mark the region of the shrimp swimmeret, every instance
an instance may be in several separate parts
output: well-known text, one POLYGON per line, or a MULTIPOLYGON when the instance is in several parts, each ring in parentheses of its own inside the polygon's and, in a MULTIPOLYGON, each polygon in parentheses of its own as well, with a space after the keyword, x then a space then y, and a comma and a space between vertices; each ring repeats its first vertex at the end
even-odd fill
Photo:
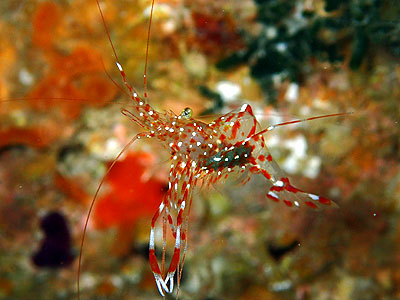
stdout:
MULTIPOLYGON (((270 188, 265 191, 265 197, 268 201, 281 202, 290 207, 308 207, 312 209, 335 206, 334 202, 324 197, 303 191, 293 186, 288 178, 272 157, 265 143, 264 134, 278 127, 323 118, 343 115, 348 113, 338 113, 313 117, 302 120, 295 120, 270 126, 264 130, 260 130, 250 105, 244 103, 239 110, 228 113, 208 124, 195 120, 192 116, 192 110, 186 107, 179 116, 171 112, 157 112, 148 102, 146 91, 142 98, 128 82, 127 78, 110 37, 99 2, 97 0, 98 7, 121 75, 128 95, 132 100, 132 110, 123 109, 122 113, 141 126, 145 131, 136 135, 115 159, 110 169, 126 149, 135 141, 139 139, 155 138, 163 144, 170 152, 170 167, 168 191, 152 218, 151 224, 149 246, 149 260, 158 290, 162 296, 173 291, 175 274, 178 269, 178 288, 187 247, 188 217, 192 201, 193 188, 201 181, 209 184, 218 182, 232 173, 243 173, 247 170, 251 174, 261 174, 270 184, 270 188), (161 266, 156 256, 155 247, 155 228, 159 219, 164 219, 163 226, 163 253, 161 266), (175 240, 173 253, 168 269, 165 268, 166 236, 167 222, 175 240)), ((79 280, 81 264, 81 258, 87 226, 96 198, 105 178, 103 178, 92 201, 87 217, 81 242, 77 283, 79 296, 79 280)), ((151 7, 147 45, 148 47, 154 0, 151 7)), ((146 90, 147 66, 147 47, 144 77, 146 90)))

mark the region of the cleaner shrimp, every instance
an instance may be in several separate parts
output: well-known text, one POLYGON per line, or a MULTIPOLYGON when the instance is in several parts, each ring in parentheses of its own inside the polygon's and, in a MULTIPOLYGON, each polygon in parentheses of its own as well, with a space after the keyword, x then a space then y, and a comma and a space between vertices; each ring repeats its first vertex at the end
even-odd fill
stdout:
POLYGON ((159 293, 164 297, 166 293, 172 293, 174 286, 174 277, 177 272, 178 291, 188 244, 188 223, 194 188, 200 181, 207 184, 216 183, 230 174, 249 172, 249 176, 260 173, 269 183, 270 187, 265 192, 265 198, 269 201, 281 203, 291 208, 306 207, 313 209, 337 206, 330 199, 307 192, 293 186, 288 178, 271 155, 263 137, 270 131, 282 126, 324 118, 345 115, 349 113, 337 113, 290 121, 269 126, 265 129, 260 129, 250 104, 243 104, 240 109, 226 114, 207 124, 194 119, 192 109, 186 108, 178 116, 171 112, 158 112, 149 104, 147 90, 147 66, 151 25, 155 0, 151 0, 151 8, 148 29, 144 73, 144 94, 141 98, 134 88, 128 83, 128 79, 110 36, 99 1, 96 1, 112 51, 115 57, 115 63, 121 75, 125 88, 121 90, 131 98, 131 109, 123 109, 122 113, 143 128, 144 132, 137 134, 116 157, 100 183, 90 205, 86 219, 81 240, 77 278, 78 299, 80 299, 80 273, 82 265, 82 255, 87 227, 96 199, 108 173, 127 148, 140 139, 156 139, 169 150, 170 166, 168 190, 151 221, 149 241, 149 262, 159 293), (163 234, 161 265, 156 255, 155 242, 155 234, 157 222, 163 220, 162 230, 163 234), (174 241, 173 253, 168 268, 166 268, 167 227, 172 233, 174 241))

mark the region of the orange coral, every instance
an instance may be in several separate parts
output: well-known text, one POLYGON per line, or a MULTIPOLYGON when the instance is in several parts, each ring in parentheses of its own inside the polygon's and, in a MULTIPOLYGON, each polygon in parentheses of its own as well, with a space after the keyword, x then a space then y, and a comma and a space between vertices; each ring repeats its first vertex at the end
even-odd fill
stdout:
POLYGON ((114 98, 117 92, 116 88, 104 75, 104 78, 99 75, 104 73, 102 58, 98 51, 92 47, 87 45, 79 45, 74 48, 70 54, 66 55, 60 52, 56 45, 59 41, 61 37, 57 36, 57 27, 62 21, 63 17, 58 6, 53 3, 44 2, 38 7, 32 21, 34 29, 32 37, 33 43, 43 50, 45 59, 49 62, 50 67, 46 75, 38 82, 33 90, 28 93, 27 97, 30 101, 32 107, 39 110, 48 110, 49 105, 58 107, 62 114, 67 119, 76 119, 80 114, 84 104, 91 104, 97 106, 106 104, 114 98), (53 101, 59 99, 62 101, 53 101))
POLYGON ((0 130, 0 147, 4 146, 9 145, 23 144, 31 146, 35 148, 42 148, 48 145, 53 141, 54 141, 57 135, 56 131, 49 131, 43 127, 37 127, 35 128, 12 128, 0 130))
POLYGON ((32 106, 36 109, 47 109, 51 105, 59 107, 63 114, 68 119, 73 119, 78 118, 84 104, 91 104, 95 106, 104 105, 113 99, 117 93, 117 89, 110 81, 96 73, 104 72, 101 62, 101 57, 99 53, 88 47, 81 46, 76 49, 69 55, 65 57, 56 54, 51 56, 52 63, 52 67, 49 74, 42 79, 28 95, 32 106), (63 101, 48 101, 54 98, 66 99, 63 101))
POLYGON ((140 152, 131 153, 123 160, 116 163, 107 177, 106 182, 109 186, 110 190, 98 200, 93 217, 97 227, 104 229, 114 226, 125 227, 130 227, 136 223, 139 218, 151 216, 154 212, 161 201, 164 194, 165 183, 162 181, 153 177, 148 177, 147 170, 149 166, 153 164, 153 158, 150 153, 140 152))
POLYGON ((60 25, 60 12, 59 8, 55 3, 47 2, 43 2, 36 11, 33 20, 33 26, 34 30, 32 39, 34 44, 39 47, 44 49, 48 49, 52 46, 56 28, 59 23, 60 25))

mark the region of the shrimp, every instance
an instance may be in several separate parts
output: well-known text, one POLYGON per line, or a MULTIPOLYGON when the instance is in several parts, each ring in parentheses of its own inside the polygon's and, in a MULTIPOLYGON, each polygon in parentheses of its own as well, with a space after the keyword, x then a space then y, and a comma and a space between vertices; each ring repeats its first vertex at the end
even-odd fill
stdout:
POLYGON ((82 235, 77 276, 77 293, 80 300, 79 290, 80 272, 82 264, 82 255, 85 235, 92 210, 105 178, 118 159, 136 141, 142 139, 156 139, 169 151, 170 165, 168 191, 157 209, 151 221, 149 241, 149 262, 159 293, 164 297, 166 293, 172 293, 174 286, 174 275, 178 272, 177 285, 178 291, 188 244, 188 223, 194 188, 201 182, 210 184, 215 183, 233 173, 243 173, 247 170, 250 175, 260 174, 268 181, 270 188, 264 192, 266 200, 281 203, 291 208, 304 207, 314 209, 337 206, 334 202, 327 198, 306 192, 293 186, 288 178, 273 158, 265 142, 264 136, 270 131, 282 126, 324 118, 346 115, 350 113, 337 113, 319 116, 272 125, 265 129, 260 129, 256 118, 250 105, 244 104, 237 110, 224 115, 207 124, 193 118, 193 111, 186 107, 178 116, 172 112, 158 112, 149 104, 147 90, 147 66, 152 17, 155 1, 151 0, 151 8, 148 29, 144 76, 144 96, 140 97, 134 88, 130 85, 111 38, 98 0, 96 2, 115 58, 115 62, 125 86, 124 93, 131 97, 132 109, 123 109, 122 113, 143 128, 143 132, 136 135, 117 156, 100 183, 89 207, 82 235), (156 227, 159 220, 163 221, 163 250, 161 266, 156 255, 155 242, 156 227), (165 258, 167 240, 167 227, 169 227, 174 240, 173 253, 167 270, 165 258))

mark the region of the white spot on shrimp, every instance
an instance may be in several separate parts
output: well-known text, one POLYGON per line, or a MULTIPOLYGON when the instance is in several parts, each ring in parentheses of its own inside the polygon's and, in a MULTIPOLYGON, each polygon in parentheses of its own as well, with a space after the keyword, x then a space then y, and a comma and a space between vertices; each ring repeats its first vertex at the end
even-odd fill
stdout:
POLYGON ((320 197, 316 195, 312 194, 308 194, 311 199, 318 201, 320 197))
POLYGON ((164 203, 161 203, 159 207, 159 213, 161 214, 164 208, 164 203))
POLYGON ((154 249, 154 230, 155 229, 151 228, 150 236, 149 247, 150 249, 154 249))
POLYGON ((248 104, 243 104, 241 107, 240 112, 242 112, 246 111, 248 104))
POLYGON ((275 198, 279 199, 278 195, 274 192, 273 191, 269 191, 268 194, 269 195, 275 198))
POLYGON ((120 63, 118 62, 116 62, 116 64, 120 72, 121 71, 122 73, 123 69, 120 63))
POLYGON ((284 182, 280 180, 276 181, 274 185, 279 187, 283 187, 284 186, 284 182))

